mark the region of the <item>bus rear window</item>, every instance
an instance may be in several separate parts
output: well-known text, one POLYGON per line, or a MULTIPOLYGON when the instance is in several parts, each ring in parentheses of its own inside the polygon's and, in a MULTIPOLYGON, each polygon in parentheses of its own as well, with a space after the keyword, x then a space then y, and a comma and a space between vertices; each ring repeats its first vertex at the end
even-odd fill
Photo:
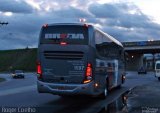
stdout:
POLYGON ((41 32, 40 39, 40 43, 43 44, 60 44, 58 43, 64 42, 68 44, 74 44, 87 45, 88 43, 88 28, 84 26, 72 25, 57 25, 53 26, 43 27, 41 32))

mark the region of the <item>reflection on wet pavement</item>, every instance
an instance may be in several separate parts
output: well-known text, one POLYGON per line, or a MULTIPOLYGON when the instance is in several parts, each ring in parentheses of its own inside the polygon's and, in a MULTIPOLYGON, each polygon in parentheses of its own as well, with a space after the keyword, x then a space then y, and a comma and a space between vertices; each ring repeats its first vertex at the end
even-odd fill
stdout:
POLYGON ((160 95, 160 85, 159 81, 154 81, 153 83, 144 85, 138 86, 133 89, 132 90, 132 94, 131 92, 128 96, 128 100, 127 104, 129 113, 160 113, 160 97, 159 99, 160 95))
POLYGON ((126 91, 126 92, 122 94, 122 95, 112 102, 106 105, 104 105, 104 107, 100 110, 101 111, 97 113, 128 113, 128 109, 127 104, 128 95, 129 91, 126 91))

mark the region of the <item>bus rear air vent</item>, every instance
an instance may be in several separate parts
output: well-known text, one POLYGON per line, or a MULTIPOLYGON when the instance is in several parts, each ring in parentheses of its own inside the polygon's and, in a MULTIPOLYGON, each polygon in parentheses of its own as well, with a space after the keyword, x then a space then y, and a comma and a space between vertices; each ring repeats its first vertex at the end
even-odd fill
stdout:
POLYGON ((72 60, 81 59, 83 58, 83 52, 73 51, 44 51, 44 55, 46 59, 68 59, 72 60))

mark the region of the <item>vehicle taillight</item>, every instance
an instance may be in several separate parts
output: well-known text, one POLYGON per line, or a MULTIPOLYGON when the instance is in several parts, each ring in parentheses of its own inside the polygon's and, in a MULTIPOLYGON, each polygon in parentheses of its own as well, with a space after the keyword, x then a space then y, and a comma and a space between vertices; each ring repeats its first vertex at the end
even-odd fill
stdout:
POLYGON ((42 79, 42 70, 40 62, 37 62, 37 72, 39 80, 41 77, 42 79))
POLYGON ((92 76, 92 68, 90 63, 87 64, 86 72, 86 76, 92 76))
POLYGON ((88 28, 88 24, 84 24, 84 27, 88 28))
POLYGON ((92 65, 89 63, 88 62, 86 69, 85 78, 83 82, 83 83, 87 83, 91 82, 92 78, 92 65))
POLYGON ((48 24, 44 24, 43 27, 46 28, 48 27, 48 24))
POLYGON ((65 42, 60 42, 60 45, 67 45, 67 43, 65 42))

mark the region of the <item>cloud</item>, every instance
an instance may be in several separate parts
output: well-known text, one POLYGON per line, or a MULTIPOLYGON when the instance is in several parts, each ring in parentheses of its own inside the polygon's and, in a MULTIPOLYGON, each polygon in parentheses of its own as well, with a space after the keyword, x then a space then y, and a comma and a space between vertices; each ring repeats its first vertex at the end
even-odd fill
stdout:
POLYGON ((121 11, 119 11, 119 9, 113 5, 109 4, 93 4, 89 6, 89 10, 94 16, 95 14, 96 19, 97 17, 100 18, 115 18, 119 16, 121 11))
POLYGON ((95 18, 99 18, 96 20, 100 20, 96 23, 100 23, 102 26, 104 31, 107 32, 121 41, 135 41, 148 40, 148 38, 159 39, 160 31, 159 33, 160 25, 153 22, 152 23, 152 19, 147 16, 148 15, 143 14, 139 8, 135 5, 130 3, 116 3, 114 4, 110 3, 107 4, 91 4, 89 8, 88 8, 90 12, 94 15, 95 18))
POLYGON ((91 13, 96 17, 94 18, 104 18, 106 19, 106 23, 109 25, 117 26, 121 26, 129 28, 132 27, 140 27, 144 25, 147 25, 145 24, 149 22, 147 21, 152 21, 137 8, 139 7, 137 7, 133 4, 125 3, 127 4, 122 3, 110 4, 112 3, 108 4, 110 3, 106 4, 91 4, 89 8, 88 8, 91 13), (134 11, 134 13, 129 13, 132 11, 134 11))
POLYGON ((91 17, 91 15, 84 11, 73 7, 68 7, 68 8, 56 11, 53 12, 53 16, 55 16, 65 18, 87 18, 91 17))
POLYGON ((38 41, 40 30, 43 24, 48 23, 55 23, 61 22, 59 23, 66 22, 75 22, 79 20, 76 18, 54 18, 54 14, 50 13, 49 13, 45 15, 31 14, 27 15, 23 15, 15 14, 11 17, 6 17, 2 18, 5 20, 9 20, 9 24, 4 26, 1 26, 0 33, 0 49, 7 49, 24 48, 28 46, 31 47, 37 47, 38 45, 38 41), (5 46, 8 45, 10 46, 5 46))
POLYGON ((32 13, 34 9, 29 5, 25 2, 21 0, 22 1, 12 0, 13 1, 9 0, 0 0, 0 5, 1 3, 0 7, 0 11, 2 12, 6 12, 21 13, 32 13))
POLYGON ((86 18, 88 23, 92 23, 100 28, 117 39, 121 41, 135 41, 148 40, 148 38, 159 39, 160 34, 159 29, 160 29, 160 25, 152 22, 152 19, 146 15, 142 13, 140 9, 135 5, 131 3, 114 3, 99 4, 94 0, 92 2, 88 0, 84 0, 84 2, 81 0, 74 0, 70 1, 62 0, 53 0, 55 1, 47 0, 42 0, 38 1, 36 0, 32 0, 34 4, 31 5, 32 2, 29 4, 24 1, 26 0, 20 1, 22 0, 13 0, 13 2, 7 2, 10 0, 1 0, 0 4, 5 3, 7 4, 4 6, 0 6, 0 11, 6 12, 7 11, 11 11, 15 13, 11 16, 0 15, 4 19, 0 21, 7 21, 10 23, 6 26, 1 26, 0 33, 0 49, 7 49, 24 48, 28 46, 31 47, 37 47, 38 43, 39 34, 41 26, 46 23, 56 23, 58 22, 63 23, 67 22, 71 23, 78 22, 80 18, 86 18), (37 7, 40 9, 34 10, 35 2, 37 7), (10 7, 14 5, 16 7, 10 7), (27 16, 26 13, 30 13, 27 16), (49 9, 44 9, 47 7, 49 9))

